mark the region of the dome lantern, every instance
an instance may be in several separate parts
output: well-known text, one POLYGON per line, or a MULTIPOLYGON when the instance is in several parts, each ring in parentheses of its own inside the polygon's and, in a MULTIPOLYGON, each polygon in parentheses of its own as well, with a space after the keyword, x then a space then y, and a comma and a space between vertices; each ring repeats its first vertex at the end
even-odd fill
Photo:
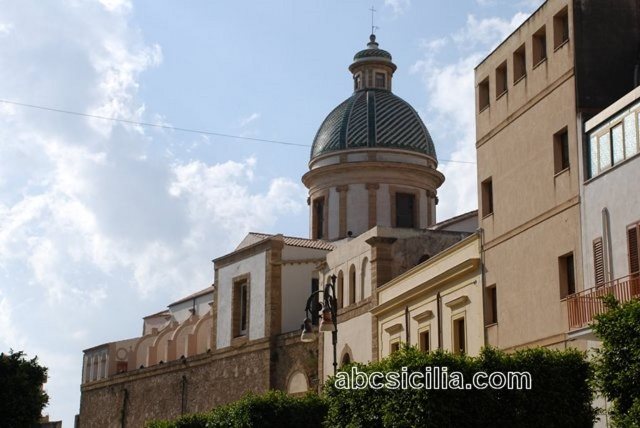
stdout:
POLYGON ((379 48, 375 35, 371 34, 367 45, 367 49, 361 50, 354 55, 353 62, 350 66, 349 69, 353 75, 354 85, 354 91, 369 89, 378 89, 391 91, 391 81, 394 73, 397 67, 392 61, 392 57, 390 53, 385 50, 379 48))

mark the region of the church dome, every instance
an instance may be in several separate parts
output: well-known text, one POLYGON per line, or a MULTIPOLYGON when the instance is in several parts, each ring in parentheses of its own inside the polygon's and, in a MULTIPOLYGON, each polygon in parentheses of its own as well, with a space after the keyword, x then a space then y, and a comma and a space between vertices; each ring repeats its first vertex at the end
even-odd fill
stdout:
POLYGON ((372 33, 365 49, 357 52, 349 68, 353 78, 353 93, 329 113, 320 126, 312 144, 309 171, 303 175, 302 181, 309 192, 308 202, 310 218, 309 230, 311 239, 340 240, 359 235, 375 227, 425 229, 436 223, 437 190, 446 178, 437 168, 436 150, 430 134, 417 112, 405 101, 392 93, 393 75, 397 68, 389 52, 381 49, 372 33))
POLYGON ((393 73, 397 70, 390 53, 379 48, 375 35, 371 34, 367 48, 357 52, 349 69, 353 75, 354 83, 354 93, 331 112, 322 123, 314 139, 311 151, 311 160, 326 153, 359 148, 386 148, 407 150, 423 154, 437 160, 435 148, 431 137, 426 127, 417 113, 407 102, 392 93, 391 88, 393 73))
POLYGON ((362 148, 393 148, 413 151, 421 153, 437 159, 434 145, 431 137, 426 127, 417 113, 407 102, 387 90, 373 89, 355 91, 353 95, 339 105, 329 114, 320 127, 314 140, 311 151, 311 158, 335 151, 362 148))

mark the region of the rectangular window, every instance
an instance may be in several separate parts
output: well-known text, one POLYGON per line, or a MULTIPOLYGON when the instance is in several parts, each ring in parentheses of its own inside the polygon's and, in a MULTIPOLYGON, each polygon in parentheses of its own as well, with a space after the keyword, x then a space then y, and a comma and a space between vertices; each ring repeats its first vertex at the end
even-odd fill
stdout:
POLYGON ((232 329, 233 337, 237 337, 247 335, 249 319, 249 290, 248 282, 246 279, 242 279, 235 282, 233 286, 232 305, 232 329))
POLYGON ((497 290, 495 285, 491 285, 485 289, 485 301, 486 305, 485 312, 485 324, 487 325, 494 324, 498 322, 497 308, 497 290))
POLYGON ((561 298, 565 298, 567 296, 575 293, 575 274, 574 257, 572 252, 563 256, 559 257, 558 261, 559 271, 559 282, 560 294, 561 298))
POLYGON ((248 310, 248 293, 247 284, 245 283, 241 285, 240 292, 240 318, 239 331, 241 335, 247 334, 248 313, 247 308, 248 310))
POLYGON ((636 224, 629 227, 627 231, 628 245, 629 267, 629 274, 634 274, 640 272, 640 224, 636 224))
POLYGON ((489 106, 490 102, 490 98, 489 79, 487 78, 479 84, 478 89, 478 107, 480 112, 489 106))
POLYGON ((493 194, 492 179, 490 178, 481 183, 482 205, 482 213, 483 217, 493 213, 493 194))
POLYGON ((358 74, 354 76, 354 90, 357 90, 361 88, 361 76, 362 75, 358 74))
POLYGON ((594 177, 615 165, 638 154, 640 148, 638 138, 638 121, 640 121, 640 116, 637 110, 640 106, 639 102, 616 116, 608 122, 603 124, 597 129, 591 132, 588 137, 589 147, 589 178, 594 177))
POLYGON ((464 317, 453 320, 453 353, 458 354, 462 354, 466 353, 466 342, 465 321, 464 317))
POLYGON ((611 157, 610 136, 608 132, 606 134, 602 135, 598 138, 598 143, 599 171, 602 171, 608 168, 612 165, 611 161, 611 157))
POLYGON ((569 143, 568 132, 567 128, 566 128, 559 132, 554 135, 554 160, 555 166, 554 171, 556 174, 570 167, 569 156, 569 143))
POLYGON ((615 164, 625 159, 624 148, 624 132, 622 123, 611 128, 611 140, 612 144, 613 164, 615 164))
POLYGON ((415 223, 414 213, 415 205, 415 195, 406 193, 396 193, 395 197, 396 209, 396 227, 403 228, 412 228, 416 226, 415 223))
POLYGON ((375 76, 375 87, 378 88, 382 88, 382 89, 386 88, 386 77, 384 73, 376 73, 375 76))
POLYGON ((318 198, 313 201, 313 239, 324 239, 324 198, 318 198))
POLYGON ((419 335, 419 349, 424 352, 429 352, 430 350, 430 334, 429 330, 428 330, 421 332, 419 335))
POLYGON ((637 131, 635 121, 634 114, 628 114, 624 119, 624 133, 625 157, 628 158, 636 154, 638 149, 637 131))
POLYGON ((604 284, 605 280, 604 254, 603 251, 603 243, 602 238, 598 238, 593 241, 593 249, 594 271, 594 277, 596 286, 604 284))
POLYGON ((400 342, 398 341, 396 341, 390 344, 390 353, 395 353, 393 352, 399 351, 400 347, 400 342))
POLYGON ((508 88, 507 85, 507 63, 506 61, 496 68, 496 99, 506 93, 508 88))
POLYGON ((554 30, 554 49, 558 49, 560 47, 569 40, 569 24, 568 9, 566 6, 562 11, 555 15, 553 20, 554 30))
POLYGON ((533 61, 534 67, 536 66, 547 58, 546 33, 546 29, 544 25, 533 35, 532 40, 532 45, 533 61))
POLYGON ((513 79, 514 83, 518 82, 521 79, 526 76, 526 54, 525 43, 521 47, 516 50, 513 54, 513 79))
POLYGON ((595 135, 591 135, 589 141, 590 139, 590 162, 589 169, 590 173, 589 178, 594 177, 598 172, 598 150, 597 139, 595 135))

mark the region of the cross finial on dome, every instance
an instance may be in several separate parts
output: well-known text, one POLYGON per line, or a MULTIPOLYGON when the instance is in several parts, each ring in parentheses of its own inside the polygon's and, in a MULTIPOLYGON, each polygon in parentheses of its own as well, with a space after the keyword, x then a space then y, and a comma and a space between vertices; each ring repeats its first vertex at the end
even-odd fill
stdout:
POLYGON ((371 12, 371 35, 374 39, 373 41, 375 41, 375 37, 374 34, 376 29, 378 29, 379 28, 374 25, 374 14, 376 11, 376 9, 372 5, 370 9, 369 9, 371 12))

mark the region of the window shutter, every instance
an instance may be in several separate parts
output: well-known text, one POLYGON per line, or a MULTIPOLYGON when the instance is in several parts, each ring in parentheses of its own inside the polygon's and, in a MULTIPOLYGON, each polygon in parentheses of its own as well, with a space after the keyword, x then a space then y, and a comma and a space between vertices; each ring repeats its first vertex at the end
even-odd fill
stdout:
POLYGON ((640 269, 640 263, 639 244, 638 233, 640 226, 636 225, 628 229, 628 244, 629 266, 629 274, 637 273, 640 269))
POLYGON ((602 238, 598 238, 593 241, 594 270, 595 276, 595 285, 602 285, 605 281, 604 254, 603 256, 603 243, 602 238))

